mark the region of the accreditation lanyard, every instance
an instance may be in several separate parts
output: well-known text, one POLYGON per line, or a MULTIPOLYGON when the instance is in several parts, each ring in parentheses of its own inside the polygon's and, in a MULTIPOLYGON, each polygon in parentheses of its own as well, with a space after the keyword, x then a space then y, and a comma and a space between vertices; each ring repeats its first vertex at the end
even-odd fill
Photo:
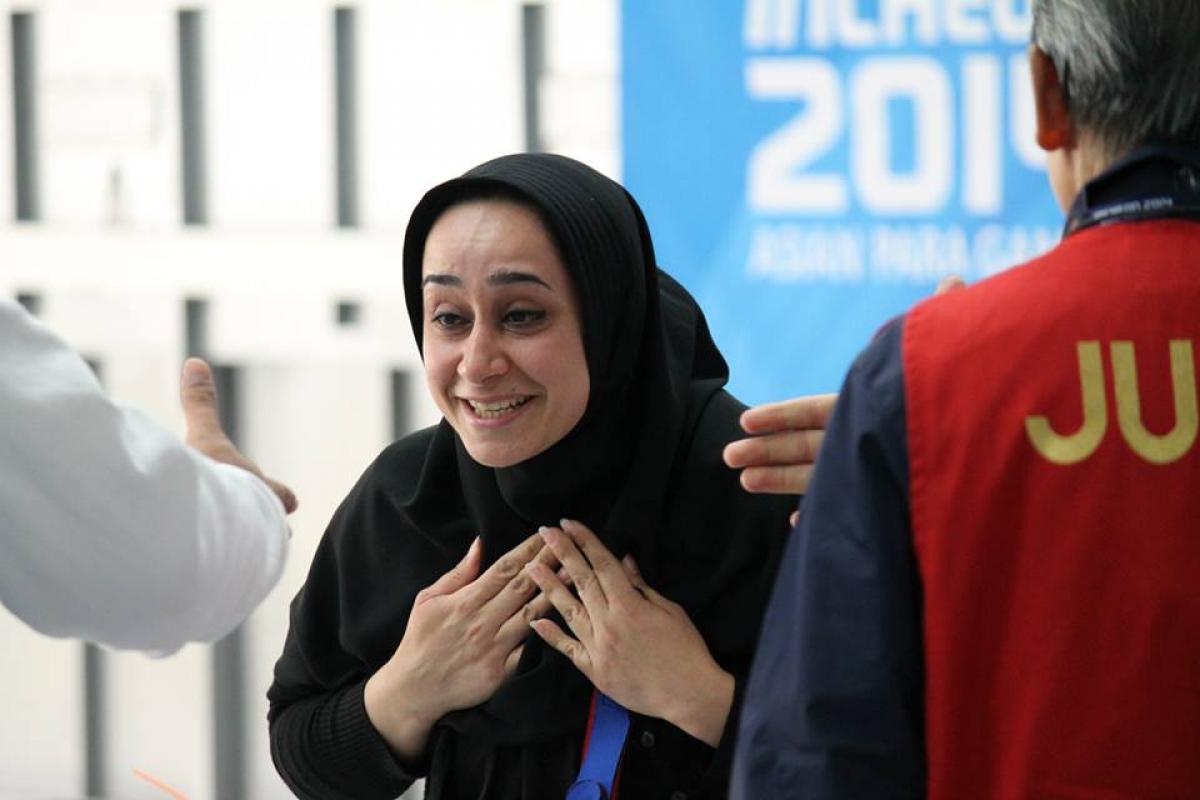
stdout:
POLYGON ((616 800, 616 787, 618 771, 630 722, 629 711, 604 694, 594 690, 592 697, 582 763, 578 776, 567 792, 565 800, 616 800))

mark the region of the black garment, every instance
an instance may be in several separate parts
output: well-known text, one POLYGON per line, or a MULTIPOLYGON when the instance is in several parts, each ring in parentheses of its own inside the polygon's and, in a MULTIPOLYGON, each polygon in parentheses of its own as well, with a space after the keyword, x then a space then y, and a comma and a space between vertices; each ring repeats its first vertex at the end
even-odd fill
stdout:
MULTIPOLYGON (((437 217, 454 202, 497 194, 534 207, 549 231, 579 294, 591 392, 585 416, 565 438, 535 458, 506 469, 489 469, 472 460, 447 422, 405 438, 383 452, 336 513, 292 608, 291 628, 269 697, 273 757, 286 782, 303 797, 394 797, 412 781, 371 726, 363 710, 362 685, 391 656, 403 634, 415 595, 459 561, 477 532, 483 537, 485 562, 493 561, 541 525, 569 516, 587 522, 617 556, 633 552, 651 585, 685 607, 718 662, 736 676, 745 675, 795 499, 747 495, 721 460, 722 447, 741 435, 737 419, 743 407, 721 389, 728 371, 691 296, 657 268, 642 212, 620 186, 578 163, 552 155, 499 158, 429 192, 414 212, 405 245, 405 284, 410 317, 419 343, 422 321, 420 274, 425 238, 437 217)), ((435 727, 428 746, 428 798, 560 798, 577 771, 591 686, 571 664, 534 637, 527 644, 516 674, 482 705, 446 715, 435 727)), ((634 717, 622 772, 622 797, 725 796, 732 727, 716 752, 661 720, 634 717)))

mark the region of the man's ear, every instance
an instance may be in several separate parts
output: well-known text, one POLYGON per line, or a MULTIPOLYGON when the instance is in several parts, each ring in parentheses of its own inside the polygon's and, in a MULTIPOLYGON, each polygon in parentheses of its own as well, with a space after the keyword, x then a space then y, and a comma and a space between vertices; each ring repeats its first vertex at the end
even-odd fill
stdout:
POLYGON ((1076 146, 1077 131, 1068 109, 1066 93, 1052 58, 1036 45, 1031 45, 1029 51, 1030 69, 1033 87, 1036 118, 1036 137, 1039 147, 1048 152, 1076 146))

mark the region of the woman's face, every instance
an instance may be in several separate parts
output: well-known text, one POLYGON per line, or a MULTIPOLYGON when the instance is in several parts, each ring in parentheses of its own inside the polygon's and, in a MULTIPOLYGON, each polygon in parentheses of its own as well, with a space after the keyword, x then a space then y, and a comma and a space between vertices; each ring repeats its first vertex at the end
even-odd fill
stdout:
POLYGON ((574 289, 551 238, 534 211, 511 201, 489 199, 452 205, 437 219, 426 240, 422 265, 423 347, 427 382, 433 398, 476 462, 491 467, 512 466, 539 454, 566 436, 584 415, 589 395, 589 377, 582 341, 581 315, 574 289))

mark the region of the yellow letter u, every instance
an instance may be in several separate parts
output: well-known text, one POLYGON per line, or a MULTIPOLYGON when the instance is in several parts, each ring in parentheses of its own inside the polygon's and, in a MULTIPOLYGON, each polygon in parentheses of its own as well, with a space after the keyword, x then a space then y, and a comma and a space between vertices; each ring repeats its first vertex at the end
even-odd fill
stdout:
POLYGON ((1115 341, 1111 343, 1111 357, 1113 366, 1118 420, 1121 432, 1131 448, 1144 459, 1154 464, 1167 464, 1177 460, 1189 451, 1196 439, 1198 426, 1197 391, 1192 344, 1190 340, 1170 340, 1170 356, 1175 412, 1175 426, 1169 433, 1160 436, 1147 432, 1141 417, 1139 386, 1133 344, 1128 341, 1115 341))
POLYGON ((1083 341, 1077 343, 1077 354, 1082 398, 1083 422, 1079 430, 1068 436, 1059 435, 1053 430, 1046 416, 1036 415, 1027 417, 1025 423, 1027 434, 1035 450, 1045 458, 1055 464, 1070 465, 1084 460, 1095 452, 1107 430, 1107 416, 1101 350, 1098 341, 1083 341))

